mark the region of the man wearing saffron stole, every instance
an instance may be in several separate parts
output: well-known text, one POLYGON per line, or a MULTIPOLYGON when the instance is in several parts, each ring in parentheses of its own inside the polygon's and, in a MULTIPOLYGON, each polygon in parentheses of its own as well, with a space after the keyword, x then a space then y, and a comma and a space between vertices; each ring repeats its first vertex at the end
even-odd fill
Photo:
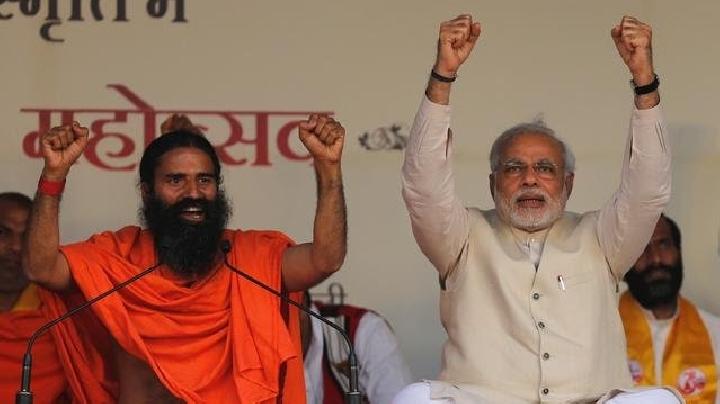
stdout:
POLYGON ((718 365, 720 361, 720 318, 698 308, 688 300, 680 295, 683 273, 680 230, 676 222, 663 214, 656 225, 652 237, 643 253, 625 277, 629 290, 622 295, 620 302, 620 313, 624 325, 627 342, 629 367, 636 386, 668 385, 673 387, 682 394, 688 404, 707 404, 720 403, 717 392, 718 382, 718 365))

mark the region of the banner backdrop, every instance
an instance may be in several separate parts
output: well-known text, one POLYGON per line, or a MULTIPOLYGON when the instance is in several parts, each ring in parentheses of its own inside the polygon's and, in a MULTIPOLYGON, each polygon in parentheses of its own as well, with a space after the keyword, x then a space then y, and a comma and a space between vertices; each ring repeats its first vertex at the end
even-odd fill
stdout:
POLYGON ((206 131, 224 163, 224 185, 234 206, 233 227, 282 229, 299 241, 310 240, 315 206, 315 184, 308 154, 297 138, 296 123, 312 112, 331 112, 347 129, 343 168, 349 213, 350 251, 343 270, 330 280, 342 282, 351 302, 376 309, 391 321, 416 378, 436 378, 444 334, 437 316, 438 287, 436 274, 414 243, 400 194, 399 174, 405 142, 434 57, 439 22, 469 11, 483 24, 483 33, 469 62, 461 70, 452 95, 457 190, 468 204, 490 208, 487 155, 493 138, 505 128, 541 115, 574 149, 579 165, 570 209, 580 211, 598 208, 616 188, 632 100, 628 72, 617 55, 608 30, 625 14, 633 14, 654 26, 655 65, 661 78, 661 93, 674 144, 673 197, 668 212, 681 225, 686 273, 685 294, 720 315, 719 209, 720 140, 716 115, 720 105, 719 2, 621 1, 586 2, 566 1, 417 1, 405 0, 252 2, 223 0, 0 0, 1 92, 0 189, 34 193, 42 164, 38 149, 38 135, 53 126, 77 120, 91 129, 92 139, 83 157, 71 172, 61 208, 62 242, 81 240, 95 232, 137 222, 139 202, 136 169, 143 147, 159 134, 159 124, 173 112, 185 113, 206 131))

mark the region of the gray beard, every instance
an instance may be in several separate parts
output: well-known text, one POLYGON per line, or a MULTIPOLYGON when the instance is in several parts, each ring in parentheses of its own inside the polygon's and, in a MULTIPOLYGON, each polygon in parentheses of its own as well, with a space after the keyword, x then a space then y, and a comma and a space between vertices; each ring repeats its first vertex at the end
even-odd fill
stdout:
POLYGON ((564 211, 567 199, 565 185, 563 185, 563 195, 559 198, 553 198, 546 192, 539 188, 528 188, 519 190, 514 194, 508 197, 503 197, 497 188, 495 189, 494 196, 495 207, 501 220, 506 223, 515 228, 527 231, 536 231, 548 228, 557 220, 561 217, 564 211), (543 195, 545 200, 545 208, 540 211, 536 209, 524 209, 517 206, 517 198, 524 193, 530 191, 543 195))

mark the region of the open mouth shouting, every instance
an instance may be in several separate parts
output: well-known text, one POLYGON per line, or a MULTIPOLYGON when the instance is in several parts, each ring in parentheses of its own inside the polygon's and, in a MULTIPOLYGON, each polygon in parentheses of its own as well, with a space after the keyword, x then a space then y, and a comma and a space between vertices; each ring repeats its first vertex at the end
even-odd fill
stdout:
POLYGON ((515 203, 519 208, 528 209, 539 209, 545 207, 546 201, 545 196, 540 194, 522 194, 516 198, 515 203))
POLYGON ((208 208, 208 202, 204 200, 185 199, 175 205, 174 209, 178 217, 190 223, 201 223, 206 219, 208 208))
POLYGON ((180 216, 184 219, 191 222, 200 222, 204 219, 205 215, 204 209, 200 207, 189 207, 181 210, 180 216))

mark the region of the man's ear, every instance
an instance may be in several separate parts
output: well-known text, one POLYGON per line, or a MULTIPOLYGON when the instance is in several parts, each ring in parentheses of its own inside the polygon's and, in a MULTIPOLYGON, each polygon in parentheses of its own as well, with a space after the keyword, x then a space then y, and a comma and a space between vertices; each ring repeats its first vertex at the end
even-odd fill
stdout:
POLYGON ((494 173, 490 173, 489 176, 489 182, 491 195, 494 201, 495 197, 494 195, 495 189, 495 180, 494 173))
POLYGON ((574 173, 570 173, 566 174, 564 179, 565 183, 566 195, 566 199, 568 199, 569 200, 571 193, 573 189, 574 179, 574 173))

